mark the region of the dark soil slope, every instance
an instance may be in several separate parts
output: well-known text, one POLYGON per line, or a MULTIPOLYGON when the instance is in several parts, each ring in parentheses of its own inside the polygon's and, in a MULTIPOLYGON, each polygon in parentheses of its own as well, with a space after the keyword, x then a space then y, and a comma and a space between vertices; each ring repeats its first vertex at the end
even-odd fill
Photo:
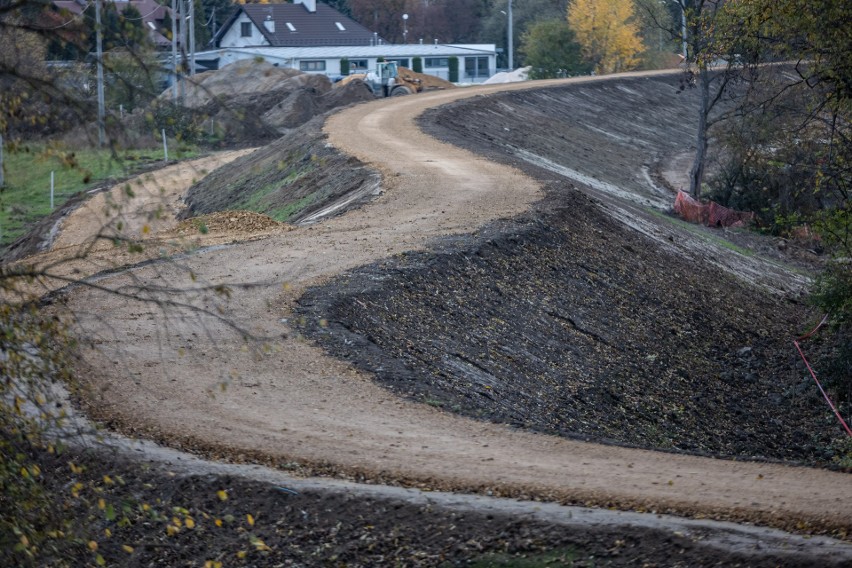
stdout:
MULTIPOLYGON (((465 415, 550 433, 635 446, 726 456, 828 463, 834 455, 832 440, 838 436, 836 424, 798 361, 791 340, 813 317, 795 298, 771 295, 711 265, 686 258, 618 222, 604 210, 610 206, 584 196, 563 180, 548 185, 548 198, 526 218, 489 227, 476 236, 451 239, 433 253, 411 255, 366 268, 308 294, 302 299, 307 333, 335 353, 376 374, 377 380, 400 394, 465 415)), ((515 151, 521 147, 580 171, 599 172, 598 178, 641 193, 642 175, 636 168, 650 164, 672 150, 687 130, 688 100, 670 109, 656 97, 667 91, 677 98, 677 86, 655 81, 650 90, 615 84, 586 86, 478 98, 436 111, 427 118, 434 133, 520 164, 515 151), (636 98, 625 109, 653 105, 649 112, 621 117, 617 101, 622 95, 636 98)), ((531 165, 526 169, 548 181, 557 176, 531 165)))
POLYGON ((190 189, 186 197, 187 209, 182 213, 182 218, 228 210, 248 210, 265 214, 278 221, 297 222, 340 201, 347 203, 335 211, 341 212, 370 198, 378 191, 379 175, 367 169, 356 159, 344 156, 328 146, 321 131, 322 117, 318 117, 268 145, 210 174, 190 189))

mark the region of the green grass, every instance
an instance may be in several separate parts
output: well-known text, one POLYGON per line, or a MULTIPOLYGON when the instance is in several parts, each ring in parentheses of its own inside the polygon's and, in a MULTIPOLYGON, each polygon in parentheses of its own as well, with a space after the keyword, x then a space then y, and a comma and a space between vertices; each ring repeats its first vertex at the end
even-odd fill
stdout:
MULTIPOLYGON (((66 200, 79 192, 99 186, 107 180, 125 177, 163 159, 162 147, 146 150, 126 151, 115 157, 109 150, 85 149, 50 149, 45 146, 20 146, 15 151, 4 151, 5 188, 0 189, 0 251, 23 234, 30 226, 51 213, 50 200, 50 172, 54 171, 54 209, 61 207, 66 200)), ((184 158, 196 155, 197 150, 170 150, 170 157, 184 158)))
POLYGON ((705 241, 716 244, 727 249, 749 257, 756 256, 754 252, 735 244, 728 240, 718 236, 711 234, 704 230, 703 227, 666 214, 658 210, 649 207, 644 209, 656 217, 681 228, 685 229, 705 241))

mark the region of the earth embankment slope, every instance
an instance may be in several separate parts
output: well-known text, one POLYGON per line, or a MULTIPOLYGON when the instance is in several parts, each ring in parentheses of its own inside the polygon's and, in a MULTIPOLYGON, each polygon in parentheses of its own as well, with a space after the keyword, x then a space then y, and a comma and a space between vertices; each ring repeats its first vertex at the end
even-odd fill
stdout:
POLYGON ((677 225, 652 207, 668 207, 674 194, 654 182, 651 174, 682 149, 682 141, 692 129, 695 99, 677 89, 676 76, 593 83, 489 95, 430 110, 420 123, 436 135, 523 168, 545 182, 547 196, 528 217, 480 231, 478 238, 447 243, 439 252, 406 257, 363 269, 302 299, 308 322, 324 321, 308 331, 338 355, 350 359, 399 394, 472 417, 578 438, 719 456, 828 463, 835 454, 831 444, 837 427, 815 387, 799 368, 789 339, 813 317, 801 303, 802 276, 763 257, 724 250, 724 232, 677 225), (584 188, 592 201, 571 188, 572 183, 584 188))
MULTIPOLYGON (((99 351, 91 353, 93 382, 100 388, 93 407, 100 416, 174 443, 237 455, 263 456, 274 463, 293 463, 326 471, 452 488, 483 489, 623 506, 710 513, 782 524, 791 518, 841 528, 848 520, 839 506, 852 492, 847 475, 767 464, 729 462, 585 444, 456 417, 427 406, 405 402, 372 383, 371 378, 293 336, 291 304, 305 286, 371 262, 428 246, 431 239, 453 233, 464 247, 465 236, 491 220, 519 215, 542 197, 539 184, 513 170, 437 142, 417 132, 411 118, 430 105, 492 90, 456 94, 440 93, 367 104, 333 117, 328 126, 331 142, 382 169, 386 194, 363 208, 327 222, 259 242, 205 252, 186 259, 181 266, 143 267, 132 274, 136 282, 163 280, 188 287, 193 281, 254 281, 250 290, 235 287, 228 304, 200 291, 194 302, 215 309, 268 341, 268 351, 244 350, 238 334, 219 320, 191 314, 163 314, 122 305, 91 290, 75 291, 70 301, 81 306, 99 305, 112 315, 109 329, 99 328, 99 321, 85 322, 103 337, 99 351), (829 484, 836 488, 834 495, 823 495, 817 488, 829 484), (170 335, 157 342, 157 332, 169 325, 170 335)), ((100 283, 122 286, 129 276, 117 275, 100 283)))

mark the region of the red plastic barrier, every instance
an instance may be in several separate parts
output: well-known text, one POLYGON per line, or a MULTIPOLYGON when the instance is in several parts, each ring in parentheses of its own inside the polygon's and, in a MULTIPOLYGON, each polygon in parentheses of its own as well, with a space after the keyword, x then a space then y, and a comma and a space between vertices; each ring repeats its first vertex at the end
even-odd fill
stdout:
POLYGON ((682 191, 678 191, 674 206, 675 212, 686 221, 718 227, 744 226, 754 220, 754 213, 737 211, 720 205, 712 201, 707 204, 702 204, 682 191))

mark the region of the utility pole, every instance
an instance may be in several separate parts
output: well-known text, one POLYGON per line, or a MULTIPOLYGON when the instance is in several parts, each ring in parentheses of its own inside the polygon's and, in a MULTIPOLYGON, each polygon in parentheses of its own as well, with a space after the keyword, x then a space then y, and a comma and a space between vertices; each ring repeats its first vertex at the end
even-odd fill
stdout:
POLYGON ((680 0, 681 13, 682 35, 682 53, 684 61, 684 65, 687 61, 688 52, 687 47, 687 30, 685 10, 686 11, 685 0, 680 0))
POLYGON ((176 105, 178 98, 178 82, 177 53, 177 18, 178 16, 176 8, 176 0, 172 0, 171 7, 172 33, 172 53, 173 75, 173 100, 176 105))
POLYGON ((4 175, 3 162, 3 137, 0 133, 0 188, 5 187, 4 175))
POLYGON ((508 11, 507 15, 508 21, 507 41, 508 57, 508 72, 514 70, 513 53, 513 23, 512 0, 508 0, 508 11))
POLYGON ((187 59, 186 55, 187 47, 187 37, 186 30, 187 26, 186 13, 186 0, 179 0, 180 24, 179 30, 180 36, 179 41, 181 80, 179 86, 179 98, 181 105, 184 102, 185 88, 183 77, 186 73, 187 69, 187 59))
POLYGON ((102 38, 101 11, 101 0, 96 0, 95 4, 96 12, 96 38, 97 92, 98 111, 97 116, 99 146, 103 147, 105 143, 105 112, 104 89, 102 38))
POLYGON ((189 29, 190 61, 190 68, 189 73, 192 77, 195 73, 195 52, 196 48, 195 43, 195 0, 187 0, 190 4, 190 12, 189 21, 191 25, 189 29))

